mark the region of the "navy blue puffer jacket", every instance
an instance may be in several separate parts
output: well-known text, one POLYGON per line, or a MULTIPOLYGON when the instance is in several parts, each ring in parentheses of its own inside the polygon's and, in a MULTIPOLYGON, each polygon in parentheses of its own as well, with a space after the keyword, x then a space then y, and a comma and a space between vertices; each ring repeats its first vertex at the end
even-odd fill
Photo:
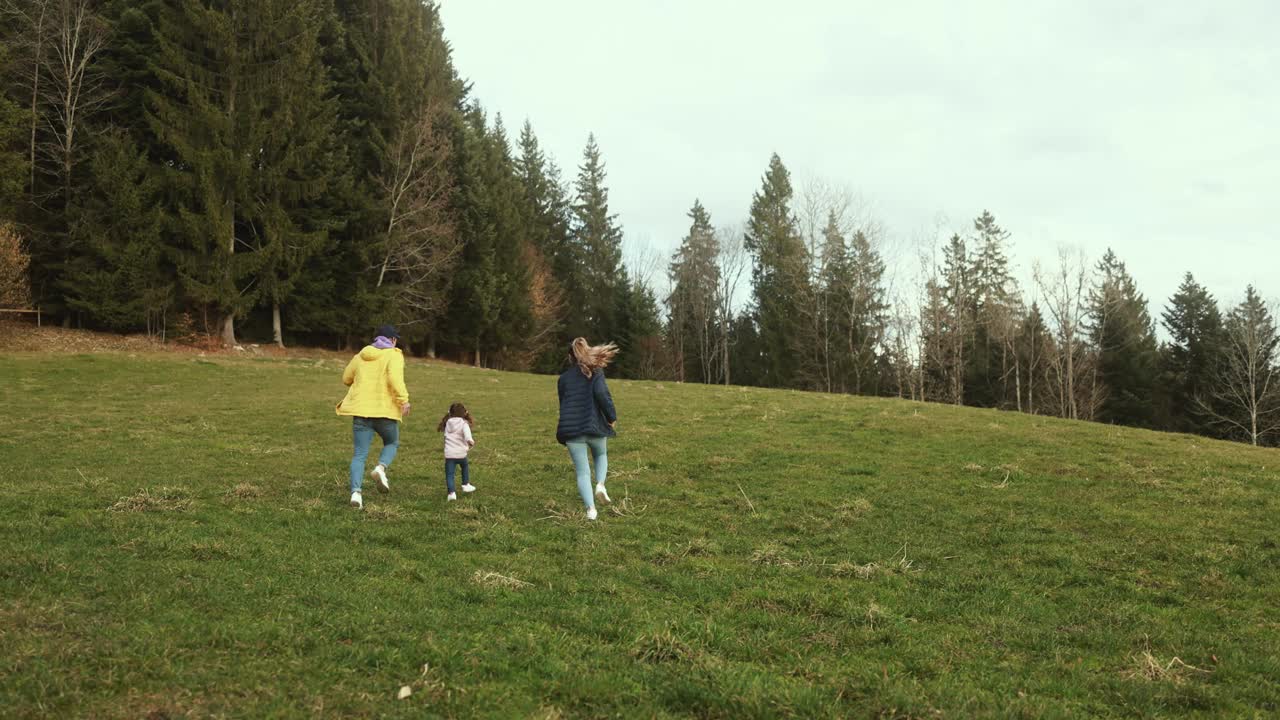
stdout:
POLYGON ((576 365, 561 374, 558 379, 559 417, 556 436, 560 443, 582 436, 595 436, 612 437, 616 434, 609 425, 617 420, 615 408, 602 370, 595 370, 591 378, 585 377, 576 365))

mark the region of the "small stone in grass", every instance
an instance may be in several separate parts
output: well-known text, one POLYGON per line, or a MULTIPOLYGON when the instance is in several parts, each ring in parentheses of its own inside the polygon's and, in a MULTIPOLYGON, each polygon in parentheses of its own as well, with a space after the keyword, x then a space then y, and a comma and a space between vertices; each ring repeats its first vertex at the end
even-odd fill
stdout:
POLYGON ((397 695, 397 699, 402 700, 408 698, 412 694, 412 690, 410 686, 406 685, 400 688, 397 695))

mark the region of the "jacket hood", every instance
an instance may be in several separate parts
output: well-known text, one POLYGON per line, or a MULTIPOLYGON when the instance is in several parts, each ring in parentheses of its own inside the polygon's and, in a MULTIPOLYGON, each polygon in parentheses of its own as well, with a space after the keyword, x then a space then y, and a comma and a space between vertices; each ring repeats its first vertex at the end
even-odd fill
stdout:
POLYGON ((363 348, 358 356, 364 361, 375 361, 385 356, 385 354, 396 351, 396 348, 379 349, 370 345, 363 348))

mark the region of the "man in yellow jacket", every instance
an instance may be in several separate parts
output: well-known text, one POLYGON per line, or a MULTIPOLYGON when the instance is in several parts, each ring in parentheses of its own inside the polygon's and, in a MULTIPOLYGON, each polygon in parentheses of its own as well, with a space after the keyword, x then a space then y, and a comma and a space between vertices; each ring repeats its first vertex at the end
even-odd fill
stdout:
POLYGON ((410 411, 409 395, 404 380, 404 357, 398 346, 399 334, 394 326, 384 325, 378 329, 374 342, 360 351, 347 365, 343 374, 343 381, 350 389, 336 408, 337 415, 353 417, 354 452, 350 467, 351 506, 363 509, 361 490, 365 465, 374 434, 382 439, 383 445, 377 465, 370 474, 376 481, 380 492, 389 492, 389 485, 386 470, 394 459, 398 448, 399 423, 410 411))

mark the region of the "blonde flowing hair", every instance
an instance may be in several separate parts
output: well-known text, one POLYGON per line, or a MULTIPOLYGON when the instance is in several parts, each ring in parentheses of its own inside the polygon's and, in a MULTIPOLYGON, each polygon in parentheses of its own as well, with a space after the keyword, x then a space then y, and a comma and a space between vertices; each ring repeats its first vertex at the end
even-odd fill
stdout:
POLYGON ((584 337, 577 337, 572 341, 570 349, 570 358, 586 377, 590 378, 596 369, 602 369, 608 365, 618 353, 618 347, 613 343, 595 346, 590 346, 584 337))

